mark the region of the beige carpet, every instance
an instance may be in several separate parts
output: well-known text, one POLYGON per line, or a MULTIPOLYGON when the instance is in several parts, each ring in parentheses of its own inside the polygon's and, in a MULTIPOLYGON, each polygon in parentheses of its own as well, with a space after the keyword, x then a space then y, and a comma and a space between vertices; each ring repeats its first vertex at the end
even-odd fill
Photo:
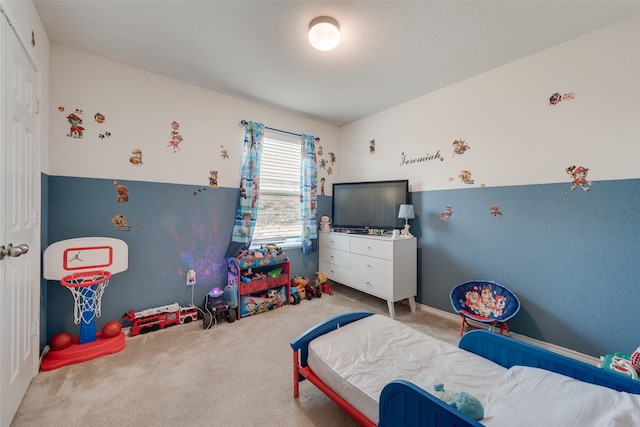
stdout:
MULTIPOLYGON (((315 324, 329 317, 342 313, 361 310, 388 314, 386 302, 339 285, 332 285, 336 294, 288 306, 230 323, 224 322, 209 330, 204 330, 200 321, 134 337, 127 337, 125 349, 116 354, 38 374, 32 382, 11 425, 15 427, 32 426, 161 426, 178 425, 201 426, 353 426, 357 425, 344 411, 307 381, 300 384, 300 398, 292 398, 292 352, 289 342, 315 324)), ((420 310, 412 314, 407 307, 396 304, 396 318, 414 328, 455 344, 458 340, 458 324, 420 310)))

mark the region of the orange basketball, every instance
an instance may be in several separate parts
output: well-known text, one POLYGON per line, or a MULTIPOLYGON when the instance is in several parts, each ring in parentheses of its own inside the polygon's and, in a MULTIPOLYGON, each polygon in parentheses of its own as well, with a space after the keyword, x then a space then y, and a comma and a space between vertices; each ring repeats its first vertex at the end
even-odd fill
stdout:
POLYGON ((102 338, 111 338, 115 337, 119 335, 122 329, 122 324, 118 321, 110 321, 103 326, 102 331, 102 338))
POLYGON ((56 351, 64 349, 68 347, 72 344, 73 340, 72 335, 66 332, 62 332, 53 336, 49 342, 49 346, 51 351, 56 351))

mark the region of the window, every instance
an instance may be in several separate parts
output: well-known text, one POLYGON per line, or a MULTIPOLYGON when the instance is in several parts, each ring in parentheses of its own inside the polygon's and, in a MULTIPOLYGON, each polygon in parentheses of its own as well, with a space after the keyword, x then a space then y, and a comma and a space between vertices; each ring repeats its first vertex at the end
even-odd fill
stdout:
POLYGON ((300 245, 302 232, 300 214, 300 191, 301 141, 298 137, 277 134, 265 131, 260 172, 260 177, 258 205, 258 215, 251 246, 256 248, 263 244, 270 243, 275 243, 280 246, 288 247, 300 245))

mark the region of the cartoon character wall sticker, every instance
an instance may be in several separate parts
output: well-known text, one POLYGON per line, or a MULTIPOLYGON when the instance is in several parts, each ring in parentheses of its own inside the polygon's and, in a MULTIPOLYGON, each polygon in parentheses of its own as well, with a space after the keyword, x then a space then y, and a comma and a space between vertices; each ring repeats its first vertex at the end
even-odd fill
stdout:
POLYGON ((453 209, 451 205, 447 205, 445 209, 440 215, 441 220, 443 220, 445 221, 453 217, 453 209))
POLYGON ((569 92, 571 93, 566 93, 562 95, 559 93, 555 93, 550 96, 549 101, 549 105, 556 105, 562 101, 569 100, 571 100, 575 98, 575 93, 573 92, 569 92))
POLYGON ((320 184, 321 196, 325 196, 325 186, 326 180, 323 176, 320 180, 320 184))
POLYGON ((220 155, 222 159, 228 159, 229 157, 228 150, 223 146, 225 145, 220 145, 220 155))
POLYGON ((117 195, 116 200, 116 202, 121 202, 125 203, 129 201, 129 196, 128 189, 125 185, 119 184, 117 184, 117 181, 114 181, 116 194, 117 195))
POLYGON ((181 125, 177 121, 173 121, 171 124, 172 129, 170 134, 171 138, 167 147, 172 147, 174 153, 180 150, 180 145, 183 141, 182 135, 178 131, 181 125))
POLYGON ((453 158, 457 153, 457 155, 461 155, 465 153, 466 151, 470 149, 470 147, 466 144, 465 140, 459 139, 458 140, 454 140, 452 144, 453 146, 453 158))
POLYGON ((130 163, 133 165, 141 165, 143 164, 142 157, 142 151, 139 149, 136 149, 132 150, 131 155, 129 158, 130 163))
POLYGON ((474 184, 474 180, 470 178, 472 177, 472 175, 471 171, 467 170, 461 170, 458 176, 459 179, 464 183, 469 185, 474 184))
POLYGON ((375 154, 376 152, 376 146, 375 139, 373 139, 369 141, 369 153, 371 154, 375 154))
POLYGON ((209 171, 210 176, 209 177, 209 187, 212 188, 217 188, 218 186, 218 171, 209 171))
POLYGON ((76 110, 76 112, 69 114, 66 118, 70 126, 67 136, 73 138, 82 139, 85 128, 82 126, 83 122, 79 115, 81 110, 76 110))
POLYGON ((499 205, 493 205, 489 207, 490 213, 490 214, 497 218, 498 215, 502 215, 502 213, 501 209, 499 205))
POLYGON ((587 177, 589 169, 582 166, 577 166, 573 165, 565 169, 566 173, 570 175, 572 179, 571 184, 572 182, 571 190, 574 190, 579 187, 583 189, 586 192, 590 191, 593 182, 587 180, 587 177))
MULTIPOLYGON (((65 136, 76 139, 83 139, 85 135, 86 131, 83 118, 84 114, 84 110, 80 108, 75 108, 73 112, 65 116, 65 118, 69 124, 69 129, 65 136)), ((106 120, 106 116, 100 112, 96 112, 93 117, 96 124, 100 125, 104 124, 106 120)), ((98 134, 98 137, 102 140, 111 136, 111 132, 107 131, 98 134)), ((65 110, 65 106, 59 106, 58 111, 64 114, 65 110)))

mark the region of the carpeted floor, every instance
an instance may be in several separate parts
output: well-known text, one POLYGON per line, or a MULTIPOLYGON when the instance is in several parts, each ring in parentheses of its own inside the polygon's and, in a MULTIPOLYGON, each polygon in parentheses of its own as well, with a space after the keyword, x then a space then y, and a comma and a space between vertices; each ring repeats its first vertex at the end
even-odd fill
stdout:
MULTIPOLYGON (((223 322, 208 330, 204 330, 200 321, 134 337, 127 337, 125 349, 115 354, 45 372, 40 372, 32 382, 11 425, 15 427, 32 426, 119 426, 123 425, 152 426, 187 425, 194 426, 251 426, 258 425, 286 427, 324 426, 353 426, 357 425, 344 411, 308 382, 301 383, 299 399, 292 398, 292 353, 289 342, 315 324, 329 317, 345 312, 365 310, 388 315, 386 302, 337 284, 333 286, 334 294, 284 307, 231 323, 223 322)), ((454 344, 458 341, 458 323, 418 309, 413 315, 407 307, 396 304, 396 318, 414 328, 454 344)))

